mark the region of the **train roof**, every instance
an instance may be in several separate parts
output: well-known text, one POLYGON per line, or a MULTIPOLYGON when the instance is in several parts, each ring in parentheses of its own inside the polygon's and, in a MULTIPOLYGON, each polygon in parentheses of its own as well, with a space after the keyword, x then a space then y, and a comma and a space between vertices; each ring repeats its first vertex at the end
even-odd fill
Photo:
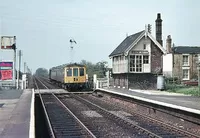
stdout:
POLYGON ((76 63, 68 63, 70 64, 65 64, 54 67, 50 68, 52 69, 59 68, 71 67, 76 66, 81 67, 85 67, 85 65, 76 63))

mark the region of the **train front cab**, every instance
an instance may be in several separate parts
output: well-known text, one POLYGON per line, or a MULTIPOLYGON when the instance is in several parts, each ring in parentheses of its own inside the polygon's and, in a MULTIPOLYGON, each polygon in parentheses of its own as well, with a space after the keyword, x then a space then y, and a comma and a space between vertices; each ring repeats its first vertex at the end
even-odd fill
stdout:
POLYGON ((85 66, 81 67, 77 66, 72 66, 74 67, 66 67, 65 70, 65 80, 64 78, 65 84, 65 88, 70 91, 82 90, 83 89, 86 87, 86 68, 85 66))

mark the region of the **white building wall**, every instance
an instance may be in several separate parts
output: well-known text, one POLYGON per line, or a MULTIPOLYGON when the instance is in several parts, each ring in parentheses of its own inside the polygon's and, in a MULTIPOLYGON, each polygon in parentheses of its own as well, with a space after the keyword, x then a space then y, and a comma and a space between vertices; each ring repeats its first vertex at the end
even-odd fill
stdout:
MULTIPOLYGON (((112 58, 112 61, 113 73, 117 74, 118 73, 124 73, 128 72, 129 67, 129 63, 127 62, 129 62, 128 58, 129 60, 129 55, 132 54, 132 51, 148 51, 149 55, 149 64, 143 64, 143 72, 146 73, 150 73, 151 71, 151 41, 149 37, 145 38, 147 39, 143 38, 130 50, 128 57, 123 56, 121 55, 116 58, 115 56, 113 60, 112 58), (144 49, 144 44, 146 44, 146 49, 144 49)), ((143 55, 145 53, 138 53, 139 55, 143 55)))
POLYGON ((123 73, 127 72, 127 63, 128 63, 126 58, 124 58, 126 57, 121 55, 117 57, 114 57, 114 59, 112 63, 113 67, 113 73, 123 73))
POLYGON ((127 73, 128 71, 128 65, 129 67, 128 61, 128 57, 126 55, 124 65, 124 72, 127 73))
POLYGON ((171 53, 169 54, 163 55, 163 74, 167 77, 172 77, 172 66, 173 68, 172 64, 173 64, 172 58, 172 54, 171 53))
POLYGON ((143 45, 146 44, 146 50, 150 52, 151 48, 151 41, 149 37, 145 38, 147 39, 143 38, 130 50, 144 50, 143 47, 144 49, 143 45))
MULTIPOLYGON (((148 51, 149 55, 149 64, 143 64, 143 72, 146 73, 150 73, 151 71, 151 41, 149 37, 145 38, 147 39, 143 38, 130 50, 129 55, 131 54, 131 51, 148 51), (146 44, 146 49, 144 49, 144 44, 146 44)), ((139 53, 137 54, 144 55, 141 53, 142 54, 139 53)))

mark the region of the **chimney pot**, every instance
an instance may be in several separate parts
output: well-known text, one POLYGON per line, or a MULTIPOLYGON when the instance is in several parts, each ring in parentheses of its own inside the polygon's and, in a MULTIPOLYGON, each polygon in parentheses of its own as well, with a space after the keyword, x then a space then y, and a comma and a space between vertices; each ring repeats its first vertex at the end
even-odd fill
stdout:
POLYGON ((159 45, 163 46, 162 37, 162 22, 161 15, 159 12, 157 15, 157 19, 155 20, 156 26, 156 40, 161 44, 159 45))
POLYGON ((161 19, 161 14, 159 12, 157 15, 157 19, 161 19))
POLYGON ((167 53, 172 53, 172 40, 171 35, 168 35, 167 38, 166 43, 166 47, 167 53))

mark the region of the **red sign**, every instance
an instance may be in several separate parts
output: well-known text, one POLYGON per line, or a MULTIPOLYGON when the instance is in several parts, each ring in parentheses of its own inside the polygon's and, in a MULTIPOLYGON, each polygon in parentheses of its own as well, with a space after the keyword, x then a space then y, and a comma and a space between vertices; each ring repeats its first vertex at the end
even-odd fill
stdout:
POLYGON ((13 63, 14 62, 0 62, 0 67, 11 67, 12 69, 13 63))
POLYGON ((12 46, 1 46, 1 49, 12 49, 12 46))
POLYGON ((0 80, 11 80, 12 78, 13 73, 12 70, 0 70, 0 80))

